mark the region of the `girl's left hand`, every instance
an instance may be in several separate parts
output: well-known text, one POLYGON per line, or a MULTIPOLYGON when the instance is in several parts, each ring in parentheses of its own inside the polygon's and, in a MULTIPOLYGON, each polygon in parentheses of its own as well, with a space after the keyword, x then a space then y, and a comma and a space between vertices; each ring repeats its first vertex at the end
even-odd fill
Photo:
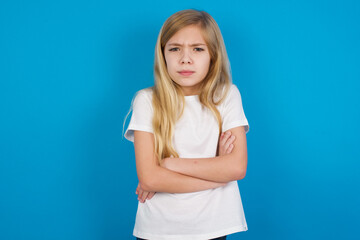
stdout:
POLYGON ((142 203, 143 203, 147 200, 149 200, 154 196, 156 192, 152 192, 144 191, 141 187, 139 183, 138 185, 135 193, 138 195, 138 200, 142 203))
POLYGON ((227 131, 222 133, 221 134, 218 145, 218 155, 221 156, 228 154, 232 152, 234 146, 233 143, 235 141, 235 137, 236 136, 232 135, 231 131, 227 131))

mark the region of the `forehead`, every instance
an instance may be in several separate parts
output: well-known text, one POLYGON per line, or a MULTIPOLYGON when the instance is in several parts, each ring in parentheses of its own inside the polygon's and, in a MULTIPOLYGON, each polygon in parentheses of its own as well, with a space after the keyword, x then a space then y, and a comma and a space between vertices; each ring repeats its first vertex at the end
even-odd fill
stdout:
POLYGON ((185 27, 181 29, 172 36, 166 44, 166 45, 173 44, 188 44, 199 43, 206 44, 205 40, 203 36, 203 32, 201 28, 198 26, 194 25, 190 25, 185 27))

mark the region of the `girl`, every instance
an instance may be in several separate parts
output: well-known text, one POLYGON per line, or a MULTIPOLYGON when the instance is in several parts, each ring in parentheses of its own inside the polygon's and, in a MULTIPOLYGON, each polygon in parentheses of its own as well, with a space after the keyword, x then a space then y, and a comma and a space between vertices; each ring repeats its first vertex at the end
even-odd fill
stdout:
POLYGON ((194 10, 183 10, 172 15, 165 22, 160 31, 156 45, 155 58, 155 87, 139 90, 132 105, 133 113, 125 137, 134 143, 137 173, 139 181, 137 191, 139 202, 133 234, 139 239, 162 240, 186 239, 190 240, 225 239, 228 234, 247 230, 247 226, 237 182, 245 177, 247 166, 247 155, 246 136, 249 126, 243 110, 240 92, 231 82, 228 59, 221 33, 214 19, 207 12, 194 10))

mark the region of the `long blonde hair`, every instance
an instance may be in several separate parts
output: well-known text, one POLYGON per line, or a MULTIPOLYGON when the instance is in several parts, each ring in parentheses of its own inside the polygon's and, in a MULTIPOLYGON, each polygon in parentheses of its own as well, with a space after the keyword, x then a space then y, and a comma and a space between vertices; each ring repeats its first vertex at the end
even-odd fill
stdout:
POLYGON ((181 29, 187 26, 194 25, 199 26, 209 50, 210 56, 210 63, 209 72, 201 83, 199 101, 213 113, 219 125, 219 134, 221 133, 222 127, 222 122, 220 114, 216 106, 221 103, 227 94, 231 84, 231 80, 230 67, 222 35, 218 26, 214 19, 206 12, 190 9, 179 11, 168 18, 163 25, 158 36, 155 51, 154 76, 155 80, 155 84, 153 88, 153 119, 152 123, 155 141, 155 151, 159 164, 162 159, 172 156, 178 158, 178 154, 175 150, 172 144, 172 139, 176 122, 181 116, 183 112, 185 103, 184 96, 180 86, 173 81, 168 74, 164 54, 164 48, 166 44, 173 35, 181 29))

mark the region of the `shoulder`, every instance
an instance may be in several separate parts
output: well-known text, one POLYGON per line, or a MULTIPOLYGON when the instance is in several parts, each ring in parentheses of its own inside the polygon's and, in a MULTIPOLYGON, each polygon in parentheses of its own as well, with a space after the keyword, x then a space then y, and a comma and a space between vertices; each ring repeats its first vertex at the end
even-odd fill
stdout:
POLYGON ((242 98, 240 92, 238 88, 235 84, 231 84, 228 88, 228 90, 224 89, 223 96, 223 101, 221 102, 219 108, 221 116, 222 115, 232 111, 235 109, 242 109, 242 98))
POLYGON ((145 98, 152 99, 153 91, 152 87, 148 87, 150 88, 145 88, 140 90, 136 92, 135 97, 136 98, 145 98))
POLYGON ((151 87, 149 88, 147 88, 139 90, 134 96, 132 100, 131 107, 133 113, 144 113, 151 114, 153 110, 153 106, 152 101, 153 91, 151 87))
POLYGON ((240 95, 240 92, 238 88, 235 84, 231 84, 229 91, 228 96, 239 95, 240 95))
POLYGON ((151 103, 152 101, 153 92, 152 87, 147 88, 143 89, 142 89, 136 92, 134 96, 132 101, 132 105, 138 105, 136 104, 143 105, 141 104, 151 103))
POLYGON ((223 99, 222 104, 225 105, 229 103, 229 101, 237 100, 237 99, 241 98, 240 92, 238 88, 235 84, 232 83, 228 88, 224 87, 222 92, 223 96, 223 99))
POLYGON ((133 98, 132 105, 132 109, 131 107, 132 112, 131 119, 128 128, 125 133, 125 138, 131 141, 134 141, 134 130, 146 131, 147 132, 152 132, 152 116, 153 112, 152 101, 152 92, 153 92, 151 88, 145 88, 147 89, 142 89, 137 92, 133 98))

